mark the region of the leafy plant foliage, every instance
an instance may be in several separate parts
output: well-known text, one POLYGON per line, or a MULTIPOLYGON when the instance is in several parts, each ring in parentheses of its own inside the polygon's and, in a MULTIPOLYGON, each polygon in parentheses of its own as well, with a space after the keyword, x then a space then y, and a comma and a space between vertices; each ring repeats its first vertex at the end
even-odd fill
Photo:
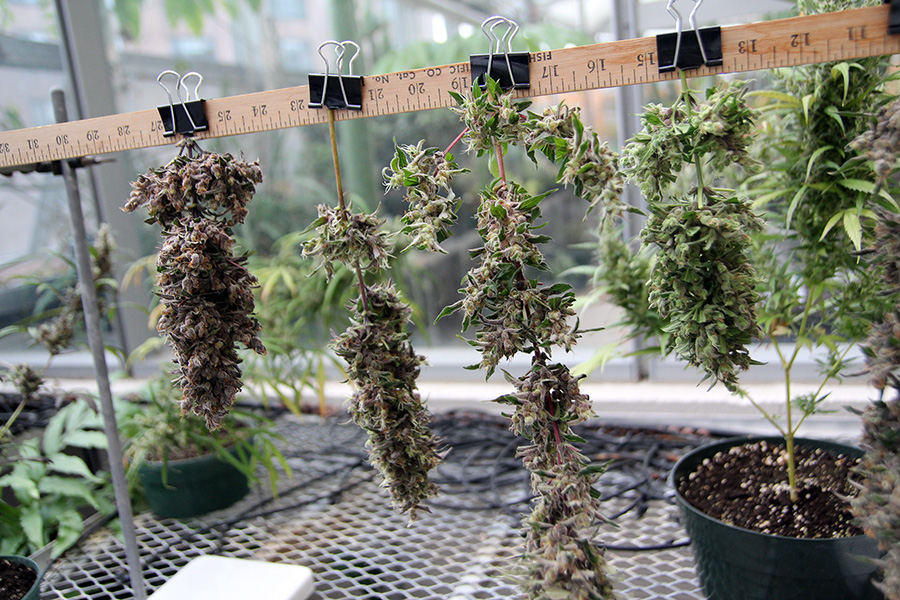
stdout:
MULTIPOLYGON (((0 478, 0 489, 9 490, 15 501, 0 500, 0 554, 30 555, 53 541, 52 558, 57 557, 77 542, 83 530, 82 510, 92 509, 102 514, 111 514, 114 510, 112 487, 107 473, 91 471, 84 459, 70 449, 106 449, 106 438, 102 430, 102 420, 94 405, 85 398, 66 396, 60 400, 65 403, 51 419, 40 436, 13 443, 3 438, 18 410, 0 432, 0 464, 12 464, 12 468, 0 478)), ((43 379, 38 373, 23 364, 11 369, 10 379, 23 396, 22 407, 43 388, 43 379)))

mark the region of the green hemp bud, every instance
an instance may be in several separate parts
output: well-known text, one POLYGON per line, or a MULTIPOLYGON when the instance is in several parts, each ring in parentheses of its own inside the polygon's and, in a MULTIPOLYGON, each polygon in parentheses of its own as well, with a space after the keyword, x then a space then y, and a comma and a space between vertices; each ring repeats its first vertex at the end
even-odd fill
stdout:
POLYGON ((434 148, 424 148, 424 140, 415 145, 395 145, 395 154, 390 166, 383 169, 384 184, 387 190, 405 189, 405 201, 409 204, 401 220, 405 226, 401 231, 412 239, 404 251, 414 248, 427 251, 444 253, 439 244, 451 235, 450 228, 457 219, 456 211, 459 201, 450 186, 453 176, 467 171, 459 168, 451 155, 434 148))

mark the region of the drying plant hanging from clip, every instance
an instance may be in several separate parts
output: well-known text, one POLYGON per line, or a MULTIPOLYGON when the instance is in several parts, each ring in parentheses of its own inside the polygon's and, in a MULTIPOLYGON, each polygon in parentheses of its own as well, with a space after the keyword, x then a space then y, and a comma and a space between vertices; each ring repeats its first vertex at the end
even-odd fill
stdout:
MULTIPOLYGON (((266 350, 259 338, 259 323, 252 315, 254 308, 253 290, 258 280, 245 268, 246 256, 234 255, 233 227, 245 221, 249 204, 262 177, 258 162, 248 163, 227 154, 203 152, 192 138, 178 141, 179 155, 164 167, 150 169, 132 184, 132 191, 124 210, 130 212, 145 207, 150 217, 147 222, 160 224, 164 238, 158 257, 158 293, 163 309, 157 324, 158 332, 165 334, 173 351, 183 396, 182 409, 204 417, 210 430, 217 428, 230 409, 242 385, 237 346, 241 345, 259 354, 265 354, 266 350)), ((184 85, 185 76, 179 79, 179 89, 184 85)))
MULTIPOLYGON (((419 511, 429 511, 421 503, 438 492, 428 473, 439 463, 438 441, 429 429, 430 415, 418 392, 416 381, 424 358, 414 352, 409 340, 411 308, 405 303, 392 282, 368 283, 365 274, 377 276, 389 269, 393 238, 384 228, 384 220, 377 215, 357 212, 345 201, 338 153, 333 110, 326 107, 337 190, 338 207, 319 205, 319 218, 308 228, 316 234, 304 244, 304 256, 321 258, 321 267, 331 277, 334 262, 343 264, 357 275, 359 295, 349 308, 354 313, 351 326, 333 341, 334 351, 347 362, 347 374, 355 389, 350 402, 350 414, 355 423, 369 433, 367 448, 370 460, 383 476, 383 486, 389 490, 394 506, 402 513, 408 513, 411 522, 419 511)), ((341 70, 346 46, 358 47, 355 43, 328 41, 319 46, 319 53, 327 65, 320 106, 329 107, 329 82, 340 82, 342 107, 349 108, 341 70), (328 61, 321 51, 327 46, 336 46, 338 76, 329 77, 328 61)))
MULTIPOLYGON (((592 415, 590 399, 579 391, 578 378, 552 357, 553 349, 571 350, 581 332, 574 320, 574 293, 568 284, 543 285, 537 275, 549 269, 539 247, 550 239, 537 231, 542 226, 540 205, 551 192, 534 195, 507 176, 503 158, 509 145, 522 146, 535 163, 540 153, 560 166, 558 182, 571 186, 605 222, 626 209, 619 200, 623 184, 615 154, 580 120, 579 111, 561 104, 537 113, 527 110, 530 102, 517 100, 503 87, 516 88, 517 78, 505 86, 485 72, 484 78, 473 73, 472 95, 453 94, 465 129, 445 151, 418 145, 399 145, 384 178, 387 189, 403 189, 408 207, 403 219, 414 240, 411 246, 440 251, 439 242, 448 236, 457 204, 448 184, 458 172, 450 152, 457 141, 466 141, 469 151, 488 158, 495 180, 482 192, 476 218, 483 245, 469 252, 478 263, 462 280, 462 300, 444 309, 439 317, 455 312, 463 313, 463 330, 473 329, 476 337, 468 342, 482 355, 480 365, 489 378, 502 361, 523 353, 532 355, 531 371, 519 377, 505 373, 515 391, 495 400, 512 408, 510 428, 528 441, 517 452, 531 473, 531 485, 536 497, 532 513, 523 520, 524 548, 515 575, 527 598, 534 600, 549 598, 609 599, 614 596, 603 553, 595 540, 598 525, 605 521, 594 485, 604 467, 594 464, 575 447, 580 439, 571 428, 592 415)), ((507 56, 517 25, 494 16, 482 26, 491 41, 491 51, 505 46, 507 56), (499 39, 493 32, 502 22, 510 28, 499 39)), ((502 72, 507 60, 499 54, 488 69, 502 72)))

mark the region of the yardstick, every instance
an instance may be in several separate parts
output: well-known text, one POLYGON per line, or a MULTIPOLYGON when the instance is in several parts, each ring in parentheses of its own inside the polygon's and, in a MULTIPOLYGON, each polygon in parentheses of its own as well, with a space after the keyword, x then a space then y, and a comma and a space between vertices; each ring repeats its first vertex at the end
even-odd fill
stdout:
MULTIPOLYGON (((839 12, 723 27, 721 33, 724 62, 720 67, 704 67, 686 72, 691 77, 720 73, 741 72, 900 53, 900 36, 887 35, 889 4, 839 12)), ((0 168, 169 144, 181 136, 165 138, 157 109, 144 110, 39 127, 0 132, 0 168)), ((534 53, 530 54, 530 89, 515 92, 519 97, 530 97, 653 82, 678 78, 678 72, 659 74, 654 36, 534 53)), ((466 62, 364 77, 361 111, 337 110, 335 116, 337 120, 370 117, 446 107, 454 103, 448 91, 464 92, 471 88, 469 66, 466 62)), ((207 100, 205 105, 210 130, 196 134, 197 139, 220 137, 322 123, 328 119, 324 109, 310 109, 308 85, 207 100)))

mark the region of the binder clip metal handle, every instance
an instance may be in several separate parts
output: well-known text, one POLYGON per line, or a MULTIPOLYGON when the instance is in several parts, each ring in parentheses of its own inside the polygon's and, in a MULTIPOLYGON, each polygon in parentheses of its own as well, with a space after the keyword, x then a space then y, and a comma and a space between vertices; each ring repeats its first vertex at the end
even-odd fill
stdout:
POLYGON ((883 4, 890 4, 888 28, 887 27, 888 34, 893 35, 900 34, 900 0, 883 0, 883 4))
POLYGON ((362 93, 363 77, 353 75, 353 64, 361 51, 360 45, 351 40, 340 42, 329 40, 320 44, 317 51, 325 65, 325 73, 312 73, 308 75, 310 94, 309 108, 347 109, 362 110, 362 93), (324 52, 325 48, 335 46, 335 62, 336 74, 331 74, 330 63, 324 52), (348 61, 348 75, 343 75, 343 65, 348 46, 354 50, 348 61))
POLYGON ((696 15, 704 0, 691 0, 695 3, 688 17, 688 21, 692 29, 687 32, 683 32, 683 19, 681 14, 675 6, 678 0, 667 0, 666 10, 676 23, 676 32, 658 35, 656 37, 660 73, 670 72, 678 69, 685 70, 694 69, 704 66, 719 66, 723 64, 720 27, 712 27, 700 29, 696 28, 696 15))
POLYGON ((204 131, 209 128, 205 110, 205 101, 199 98, 199 88, 203 78, 199 73, 192 71, 183 76, 172 70, 166 70, 159 74, 156 81, 165 90, 169 103, 157 107, 163 126, 163 137, 172 137, 177 133, 183 135, 190 135, 199 131, 204 131), (169 75, 175 79, 175 94, 178 99, 177 104, 173 98, 172 92, 162 80, 169 75), (194 100, 191 99, 191 92, 185 81, 192 77, 197 77, 197 82, 194 88, 194 100))
POLYGON ((472 81, 482 87, 486 86, 486 78, 490 77, 499 83, 502 89, 526 89, 530 87, 530 75, 529 70, 530 56, 528 52, 512 52, 512 41, 519 31, 519 25, 514 21, 503 16, 495 15, 483 21, 481 28, 489 40, 489 54, 470 55, 470 70, 472 74, 472 81), (506 25, 506 29, 502 36, 498 37, 494 30, 501 25, 506 25))

